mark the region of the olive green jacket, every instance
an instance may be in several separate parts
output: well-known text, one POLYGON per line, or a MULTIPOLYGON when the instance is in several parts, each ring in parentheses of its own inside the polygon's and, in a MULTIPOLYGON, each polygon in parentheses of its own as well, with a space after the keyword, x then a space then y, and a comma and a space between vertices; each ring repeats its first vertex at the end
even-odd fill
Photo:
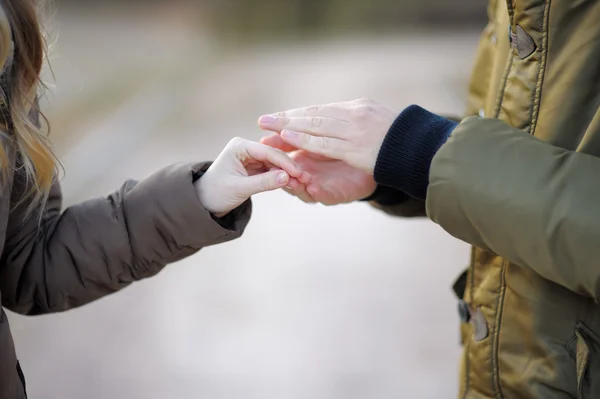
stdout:
MULTIPOLYGON (((474 246, 464 294, 462 334, 464 353, 461 370, 460 398, 509 398, 513 399, 556 398, 600 398, 600 210, 600 0, 490 0, 489 23, 482 35, 469 93, 468 118, 463 120, 433 159, 425 209, 428 216, 452 235, 474 246)), ((379 207, 390 213, 407 216, 418 215, 422 210, 416 200, 393 207, 379 207)))

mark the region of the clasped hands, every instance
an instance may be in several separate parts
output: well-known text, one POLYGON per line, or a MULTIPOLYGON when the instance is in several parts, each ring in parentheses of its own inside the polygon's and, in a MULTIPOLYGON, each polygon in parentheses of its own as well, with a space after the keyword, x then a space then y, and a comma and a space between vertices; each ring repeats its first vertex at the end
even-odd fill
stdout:
POLYGON ((375 190, 377 186, 373 176, 378 154, 384 139, 398 113, 370 100, 362 99, 353 101, 306 107, 262 116, 258 122, 260 128, 275 133, 262 139, 261 143, 288 153, 298 166, 312 176, 308 184, 292 178, 284 189, 308 204, 317 202, 327 205, 332 205, 351 202, 369 197, 375 190))
POLYGON ((377 186, 373 176, 378 154, 385 136, 396 117, 397 113, 369 100, 361 100, 306 107, 263 116, 259 120, 259 127, 275 133, 262 139, 261 144, 238 138, 233 139, 204 174, 194 183, 200 200, 205 209, 218 217, 223 217, 246 201, 251 196, 258 193, 282 188, 305 202, 332 205, 351 202, 369 197, 375 190, 377 186))

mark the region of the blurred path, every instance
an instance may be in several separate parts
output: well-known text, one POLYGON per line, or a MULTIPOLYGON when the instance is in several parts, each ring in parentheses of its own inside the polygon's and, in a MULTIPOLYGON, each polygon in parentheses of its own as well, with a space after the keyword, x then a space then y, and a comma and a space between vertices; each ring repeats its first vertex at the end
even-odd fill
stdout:
MULTIPOLYGON (((135 285, 118 294, 78 310, 59 315, 30 319, 10 315, 13 330, 32 398, 141 399, 358 399, 417 398, 443 399, 455 396, 459 350, 456 305, 449 286, 468 258, 468 249, 429 222, 392 219, 360 203, 337 207, 307 206, 281 192, 256 197, 254 218, 242 240, 212 248, 167 269, 157 277, 135 285)), ((178 161, 213 159, 232 136, 260 138, 255 122, 260 114, 314 103, 368 97, 398 108, 414 102, 444 113, 461 113, 465 101, 461 91, 470 69, 477 33, 422 35, 248 48, 225 55, 188 31, 150 24, 127 28, 118 21, 107 27, 77 18, 60 21, 62 57, 55 64, 59 88, 49 112, 54 124, 56 141, 67 172, 64 185, 68 203, 107 192, 129 176, 141 177, 166 164, 178 161), (102 44, 93 45, 96 28, 106 33, 102 44), (157 47, 170 51, 169 56, 154 56, 157 47), (81 34, 90 29, 90 38, 81 34)))

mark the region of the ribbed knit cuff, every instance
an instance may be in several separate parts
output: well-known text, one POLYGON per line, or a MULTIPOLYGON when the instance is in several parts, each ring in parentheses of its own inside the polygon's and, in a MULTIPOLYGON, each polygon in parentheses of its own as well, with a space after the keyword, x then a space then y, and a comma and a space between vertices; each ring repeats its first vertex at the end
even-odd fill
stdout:
POLYGON ((374 176, 377 183, 400 190, 413 197, 424 200, 429 182, 429 172, 432 159, 438 150, 446 141, 458 124, 428 111, 416 105, 411 105, 400 114, 390 128, 382 144, 375 167, 374 176))

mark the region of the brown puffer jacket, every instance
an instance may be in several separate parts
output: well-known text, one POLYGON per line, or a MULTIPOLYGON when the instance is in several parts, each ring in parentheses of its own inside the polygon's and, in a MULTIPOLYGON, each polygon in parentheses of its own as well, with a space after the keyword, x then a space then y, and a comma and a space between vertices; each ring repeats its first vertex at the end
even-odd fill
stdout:
MULTIPOLYGON (((155 275, 166 265, 193 254, 203 247, 231 240, 241 235, 251 215, 251 204, 249 200, 222 220, 216 220, 201 206, 192 180, 200 176, 209 164, 183 164, 168 167, 139 182, 128 181, 119 189, 105 198, 98 198, 61 210, 61 193, 58 183, 52 188, 50 197, 44 208, 42 222, 36 217, 24 218, 25 204, 10 211, 22 188, 19 177, 12 176, 2 183, 0 191, 0 280, 1 306, 21 314, 32 315, 59 312, 83 305, 120 289, 135 281, 155 275)), ((26 399, 24 379, 16 355, 6 315, 0 307, 0 399, 26 399)), ((13 152, 11 156, 13 166, 15 157, 13 152)))

